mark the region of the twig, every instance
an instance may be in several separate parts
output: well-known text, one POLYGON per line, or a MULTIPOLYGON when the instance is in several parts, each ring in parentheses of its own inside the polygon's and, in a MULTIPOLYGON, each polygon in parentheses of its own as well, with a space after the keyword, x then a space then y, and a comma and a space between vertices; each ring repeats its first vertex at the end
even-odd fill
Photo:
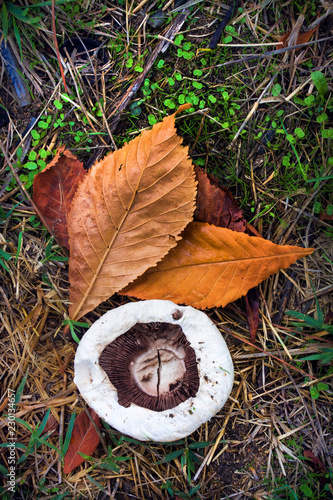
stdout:
POLYGON ((205 71, 209 69, 213 69, 219 67, 227 66, 239 63, 241 63, 257 59, 264 59, 271 56, 280 54, 300 48, 333 39, 333 36, 320 39, 293 46, 266 52, 262 54, 250 55, 243 58, 225 62, 221 64, 215 65, 208 67, 202 68, 202 71, 205 71))
POLYGON ((277 71, 273 77, 272 77, 255 103, 245 119, 243 123, 232 140, 229 146, 228 145, 228 149, 232 147, 232 146, 235 142, 248 122, 255 113, 257 110, 261 101, 266 93, 272 85, 274 81, 278 74, 278 72, 277 71))
MULTIPOLYGON (((143 71, 135 80, 120 100, 112 110, 108 116, 107 119, 114 117, 112 123, 109 128, 112 134, 115 130, 119 122, 121 113, 124 111, 133 97, 139 89, 162 49, 167 48, 170 42, 163 40, 161 40, 154 50, 146 64, 143 71)), ((174 34, 178 32, 188 16, 188 12, 185 12, 177 16, 165 35, 165 38, 169 39, 174 36, 174 34)), ((86 164, 86 168, 89 168, 91 165, 99 160, 103 154, 103 151, 97 151, 86 164)))
POLYGON ((225 28, 234 15, 240 3, 240 0, 234 0, 233 4, 232 5, 227 12, 224 18, 217 28, 213 35, 209 44, 209 48, 211 49, 215 49, 222 35, 222 33, 225 28))
MULTIPOLYGON (((120 113, 125 109, 130 101, 139 89, 162 49, 163 49, 169 45, 169 42, 162 40, 158 44, 151 55, 145 66, 143 71, 135 80, 126 92, 120 101, 114 108, 109 115, 108 118, 109 120, 113 115, 115 118, 110 128, 112 132, 113 132, 117 125, 120 117, 120 113)), ((169 29, 165 35, 165 38, 169 39, 171 37, 176 33, 177 33, 187 18, 188 12, 179 15, 169 29)))

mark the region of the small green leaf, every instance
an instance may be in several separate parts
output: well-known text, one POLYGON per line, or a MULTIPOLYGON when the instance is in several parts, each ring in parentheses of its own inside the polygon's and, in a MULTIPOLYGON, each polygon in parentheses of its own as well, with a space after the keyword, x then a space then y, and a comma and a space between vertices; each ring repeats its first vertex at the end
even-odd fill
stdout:
POLYGON ((324 75, 321 71, 316 71, 310 74, 313 82, 321 97, 323 97, 328 91, 328 85, 326 79, 324 75))
POLYGON ((34 162, 27 162, 27 163, 23 165, 23 167, 28 169, 29 170, 34 170, 38 168, 37 164, 34 162))
POLYGON ((48 127, 48 123, 44 121, 39 121, 38 124, 39 127, 46 130, 48 127))
POLYGON ((282 162, 283 166, 287 166, 286 167, 290 166, 290 158, 288 156, 284 156, 282 162))
POLYGON ((34 151, 32 151, 30 152, 28 157, 30 161, 35 161, 37 156, 37 153, 34 151))
POLYGON ((316 121, 319 123, 322 123, 328 120, 328 115, 326 113, 322 113, 317 117, 316 121))
POLYGON ((55 107, 59 110, 61 110, 63 108, 63 104, 58 100, 56 99, 54 102, 55 107))
POLYGON ((184 35, 180 34, 176 36, 174 42, 176 46, 180 46, 183 39, 184 39, 184 35))
POLYGON ((321 391, 328 391, 329 387, 328 384, 321 382, 320 381, 317 385, 318 390, 321 391))
POLYGON ((281 93, 282 89, 281 85, 277 83, 273 85, 272 90, 272 94, 273 96, 277 96, 281 93))
POLYGON ((155 124, 156 122, 157 124, 157 120, 153 114, 149 114, 148 117, 148 121, 151 126, 155 124))
POLYGON ((300 485, 300 489, 305 496, 312 499, 313 497, 314 499, 314 495, 312 491, 307 484, 303 483, 300 485))
POLYGON ((312 386, 311 388, 310 386, 310 393, 312 398, 314 399, 318 399, 320 394, 319 393, 319 392, 316 386, 312 386))
POLYGON ((304 131, 300 128, 299 127, 294 130, 295 134, 300 138, 303 138, 305 135, 304 131))
POLYGON ((295 144, 296 142, 296 141, 292 134, 288 134, 287 133, 286 138, 290 143, 291 144, 295 144))
POLYGON ((312 94, 308 96, 304 99, 304 103, 308 106, 309 106, 314 102, 315 98, 312 94))
POLYGON ((37 140, 40 139, 40 135, 36 130, 32 130, 31 133, 31 134, 33 138, 33 139, 37 140))
POLYGON ((333 137, 333 129, 325 129, 321 131, 321 134, 324 139, 328 139, 333 137))

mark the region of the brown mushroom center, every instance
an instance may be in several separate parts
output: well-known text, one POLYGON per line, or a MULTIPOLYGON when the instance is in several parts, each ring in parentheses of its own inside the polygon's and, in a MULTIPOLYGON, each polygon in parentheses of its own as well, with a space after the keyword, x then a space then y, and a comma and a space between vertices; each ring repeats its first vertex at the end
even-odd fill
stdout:
POLYGON ((99 363, 117 390, 119 404, 127 408, 131 403, 157 411, 161 411, 173 408, 187 399, 196 395, 199 387, 199 378, 195 353, 186 338, 180 326, 168 323, 161 323, 138 323, 107 346, 100 355, 99 363))

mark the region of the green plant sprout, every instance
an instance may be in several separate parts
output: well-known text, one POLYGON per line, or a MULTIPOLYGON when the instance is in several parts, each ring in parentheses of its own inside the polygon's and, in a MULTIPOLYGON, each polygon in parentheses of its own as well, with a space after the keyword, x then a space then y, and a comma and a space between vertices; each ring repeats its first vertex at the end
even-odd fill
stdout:
POLYGON ((69 326, 70 330, 73 340, 79 344, 80 341, 75 331, 76 329, 75 327, 89 328, 90 327, 89 323, 82 322, 76 321, 69 319, 67 319, 63 321, 63 326, 69 326))
POLYGON ((199 449, 199 450, 208 446, 213 443, 210 441, 197 443, 193 439, 189 438, 190 445, 187 440, 180 440, 174 443, 169 443, 173 445, 185 444, 184 448, 179 449, 168 454, 161 460, 156 463, 165 463, 180 457, 180 461, 183 468, 186 469, 189 484, 191 484, 192 479, 192 475, 195 470, 195 463, 201 463, 203 458, 202 456, 200 459, 194 451, 199 449))
POLYGON ((68 262, 69 258, 65 256, 59 255, 55 252, 52 253, 52 250, 54 238, 52 237, 51 237, 46 246, 45 251, 45 257, 42 261, 43 264, 47 262, 68 262))
MULTIPOLYGON (((324 314, 320 307, 317 296, 315 295, 316 306, 317 316, 318 319, 316 319, 311 316, 301 313, 297 311, 286 311, 286 314, 302 321, 302 323, 298 322, 293 322, 292 325, 297 327, 301 332, 304 326, 305 326, 316 331, 325 331, 329 333, 329 334, 333 334, 333 325, 325 324, 324 319, 324 314)), ((297 361, 318 361, 322 364, 330 363, 333 359, 333 348, 323 348, 325 347, 319 349, 319 353, 308 356, 304 358, 301 358, 297 361)))

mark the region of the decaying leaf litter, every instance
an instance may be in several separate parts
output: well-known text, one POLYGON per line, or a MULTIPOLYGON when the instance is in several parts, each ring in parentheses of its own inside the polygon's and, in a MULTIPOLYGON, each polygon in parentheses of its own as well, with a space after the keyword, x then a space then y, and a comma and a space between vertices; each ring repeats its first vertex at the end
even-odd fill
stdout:
MULTIPOLYGON (((107 432, 94 456, 101 464, 108 457, 107 444, 111 444, 115 455, 130 458, 121 464, 119 473, 112 471, 106 479, 105 466, 88 470, 93 462, 85 462, 82 469, 71 473, 69 485, 58 481, 63 471, 58 465, 56 452, 44 444, 31 452, 20 466, 21 478, 26 471, 27 482, 21 488, 27 498, 37 498, 42 490, 41 477, 45 476, 47 488, 58 487, 60 492, 100 492, 94 480, 117 498, 129 494, 142 498, 169 498, 170 491, 190 492, 192 487, 200 485, 191 497, 218 498, 235 493, 256 492, 259 499, 277 486, 292 484, 296 490, 311 473, 314 462, 304 465, 304 449, 312 449, 328 472, 330 466, 331 424, 329 366, 311 362, 295 363, 295 358, 316 353, 330 337, 326 329, 303 329, 304 334, 297 332, 283 312, 285 308, 317 316, 314 290, 325 315, 332 309, 329 293, 332 285, 331 250, 328 237, 329 225, 319 221, 312 209, 319 191, 291 193, 292 206, 278 181, 286 174, 280 149, 268 148, 262 139, 253 137, 264 126, 268 105, 296 114, 292 93, 304 100, 307 91, 316 96, 317 89, 309 77, 311 69, 303 64, 309 56, 326 77, 330 54, 325 41, 307 48, 302 60, 297 52, 288 54, 287 69, 280 70, 278 81, 284 92, 262 96, 256 110, 247 121, 249 128, 245 140, 242 133, 234 151, 227 149, 238 130, 266 85, 255 61, 254 67, 235 66, 227 75, 216 68, 209 73, 210 85, 222 86, 229 77, 230 83, 223 92, 227 92, 241 80, 244 85, 237 126, 231 130, 217 123, 220 103, 203 112, 206 116, 200 134, 196 137, 203 116, 193 106, 192 117, 186 116, 177 122, 179 127, 191 122, 183 135, 191 148, 194 143, 193 160, 201 159, 231 190, 239 204, 247 193, 244 184, 251 193, 242 207, 248 220, 254 215, 261 214, 252 221, 259 233, 277 243, 299 244, 303 241, 322 250, 307 258, 304 268, 300 265, 267 280, 260 288, 260 324, 255 349, 249 343, 242 302, 207 312, 226 334, 236 365, 236 382, 232 398, 220 414, 193 436, 194 443, 218 440, 194 451, 198 460, 189 486, 188 469, 183 468, 186 452, 170 461, 162 461, 169 453, 185 449, 184 443, 171 447, 131 443, 124 441, 111 441, 107 432), (235 166, 238 182, 230 174, 231 163, 235 166), (276 323, 275 315, 282 312, 282 326, 276 323), (256 152, 263 143, 264 157, 256 152), (317 389, 320 383, 328 385, 328 389, 317 389), (267 484, 260 482, 266 474, 269 478, 267 484), (308 87, 299 89, 308 79, 308 87), (276 211, 275 217, 269 216, 269 211, 276 211), (282 95, 288 100, 282 104, 282 95)), ((18 387, 29 366, 29 373, 17 415, 35 428, 50 406, 52 415, 60 425, 48 441, 58 446, 60 436, 65 439, 71 413, 83 407, 72 383, 72 360, 75 349, 61 329, 68 298, 66 265, 51 258, 61 255, 56 245, 45 255, 49 236, 31 221, 29 204, 22 202, 4 224, 2 249, 13 257, 4 263, 12 273, 3 271, 2 300, 5 372, 2 378, 6 387, 18 387), (17 247, 21 247, 15 264, 17 247)), ((246 20, 239 33, 251 43, 267 42, 260 27, 271 27, 270 12, 259 6, 245 6, 246 20)), ((193 25, 183 26, 184 42, 192 43, 200 28, 207 47, 209 40, 209 22, 224 14, 204 5, 202 9, 192 11, 193 25)), ((147 107, 133 127, 130 112, 123 114, 119 122, 116 141, 147 125, 147 115, 157 103, 148 99, 147 107)), ((321 177, 329 176, 328 148, 330 144, 317 128, 318 147, 304 152, 315 163, 319 154, 322 161, 321 177)), ((176 47, 169 48, 164 58, 170 64, 176 60, 184 77, 191 79, 200 59, 194 58, 189 68, 186 59, 178 56, 176 47)), ((139 27, 137 15, 122 10, 112 11, 113 18, 128 19, 123 34, 139 27)), ((92 91, 76 72, 77 80, 86 90, 85 98, 76 96, 90 119, 92 104, 86 96, 92 91)), ((283 120, 285 128, 303 125, 304 108, 299 109, 295 126, 289 116, 283 120)), ((285 27, 279 22, 271 40, 275 44, 293 25, 285 27)), ((60 135, 55 127, 45 134, 44 146, 58 147, 51 139, 60 135)), ((229 47, 226 60, 243 57, 247 50, 229 47)), ((6 214, 16 202, 10 196, 2 195, 1 204, 6 214)), ((22 425, 18 430, 21 442, 28 446, 31 435, 22 425)), ((108 307, 104 304, 86 318, 93 322, 108 307)), ((128 299, 114 296, 108 303, 114 306, 128 299)), ((85 163, 91 155, 81 150, 78 158, 85 163)), ((163 100, 157 105, 167 116, 170 112, 163 100)), ((317 39, 325 38, 328 28, 320 27, 317 39)), ((267 69, 271 72, 279 61, 267 60, 267 69)), ((128 79, 135 77, 135 71, 123 66, 128 79)), ((94 128, 104 126, 102 118, 93 121, 94 128)), ((293 151, 286 138, 282 144, 286 151, 293 151)), ((315 492, 320 479, 308 484, 315 492)), ((306 13, 307 25, 314 19, 314 14, 306 13)), ((291 16, 298 17, 291 7, 284 7, 291 16)), ((92 86, 93 97, 98 101, 97 88, 92 86)), ((114 102, 120 102, 121 88, 118 96, 113 93, 114 102)), ((11 147, 7 134, 1 141, 11 147)), ((140 43, 146 28, 139 30, 140 43)), ((322 202, 328 204, 332 201, 326 195, 322 202)), ((317 16, 325 13, 319 4, 317 16)), ((162 88, 172 90, 167 80, 162 88)), ((111 94, 117 90, 105 83, 111 94)), ((227 49, 218 47, 220 57, 227 49)), ((101 112, 107 114, 108 100, 101 112)), ((6 431, 4 426, 2 440, 6 442, 6 431)), ((122 73, 117 71, 117 80, 121 81, 122 73)), ((76 111, 75 120, 82 120, 76 111)), ((317 121, 311 126, 321 127, 317 121)), ((71 150, 72 145, 62 139, 71 150)), ((6 411, 5 399, 2 408, 6 411)))

